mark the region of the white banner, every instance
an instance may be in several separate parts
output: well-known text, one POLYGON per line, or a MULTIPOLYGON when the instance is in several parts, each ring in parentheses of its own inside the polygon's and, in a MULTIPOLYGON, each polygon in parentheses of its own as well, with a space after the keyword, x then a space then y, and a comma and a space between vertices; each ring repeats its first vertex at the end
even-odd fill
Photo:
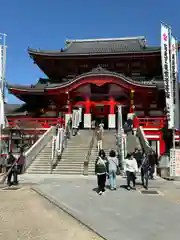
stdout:
POLYGON ((171 73, 172 83, 173 89, 172 89, 173 94, 174 112, 174 125, 176 129, 179 129, 179 92, 178 75, 178 43, 176 39, 172 36, 171 37, 171 73))
POLYGON ((161 24, 161 52, 162 70, 163 74, 164 86, 166 102, 166 110, 168 122, 168 128, 171 129, 174 127, 174 108, 171 106, 173 106, 172 85, 171 77, 170 58, 170 28, 169 28, 163 24, 161 24))
POLYGON ((0 87, 2 91, 2 80, 3 72, 3 68, 2 55, 2 50, 3 46, 1 44, 0 47, 0 87))
POLYGON ((4 104, 3 95, 1 89, 0 90, 0 126, 1 128, 5 128, 6 126, 5 115, 4 108, 4 104))

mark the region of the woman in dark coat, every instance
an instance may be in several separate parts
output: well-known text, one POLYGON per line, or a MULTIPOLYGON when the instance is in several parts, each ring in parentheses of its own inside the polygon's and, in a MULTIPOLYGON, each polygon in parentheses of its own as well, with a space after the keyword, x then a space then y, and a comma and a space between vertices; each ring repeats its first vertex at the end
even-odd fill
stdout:
POLYGON ((105 152, 101 149, 99 152, 99 155, 96 160, 95 165, 95 173, 97 176, 98 187, 98 191, 99 195, 101 195, 105 192, 105 188, 106 178, 108 170, 108 163, 105 152))

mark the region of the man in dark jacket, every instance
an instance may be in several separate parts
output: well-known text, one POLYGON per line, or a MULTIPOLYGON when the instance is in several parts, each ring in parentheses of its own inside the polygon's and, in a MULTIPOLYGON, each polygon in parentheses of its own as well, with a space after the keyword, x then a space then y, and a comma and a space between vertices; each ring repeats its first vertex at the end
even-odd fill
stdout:
POLYGON ((142 184, 146 190, 147 188, 148 190, 148 186, 149 172, 150 167, 149 160, 149 156, 146 154, 144 154, 141 167, 141 178, 142 184))
POLYGON ((135 159, 136 159, 138 166, 139 169, 142 163, 142 161, 143 155, 141 150, 137 148, 135 148, 135 150, 134 154, 133 154, 135 159))
POLYGON ((10 151, 6 159, 6 171, 7 173, 10 169, 9 175, 8 173, 7 183, 10 187, 12 184, 16 185, 18 184, 17 175, 18 171, 17 173, 17 166, 16 159, 13 154, 12 151, 10 151), (13 182, 11 182, 12 174, 13 176, 13 182))

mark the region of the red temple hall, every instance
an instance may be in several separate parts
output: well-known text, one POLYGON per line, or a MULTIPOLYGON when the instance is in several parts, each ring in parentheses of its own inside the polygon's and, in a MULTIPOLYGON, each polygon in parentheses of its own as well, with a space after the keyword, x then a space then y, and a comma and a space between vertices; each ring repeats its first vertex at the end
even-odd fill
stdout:
POLYGON ((160 130, 164 126, 165 108, 165 100, 161 61, 161 50, 159 46, 157 47, 148 46, 145 37, 134 37, 130 38, 94 39, 80 40, 67 40, 63 49, 55 51, 46 51, 42 50, 28 49, 29 55, 33 61, 45 74, 48 78, 40 78, 36 84, 32 85, 8 85, 9 92, 25 103, 21 105, 6 105, 6 114, 11 125, 15 125, 17 121, 21 121, 25 120, 26 124, 30 124, 34 127, 37 123, 39 128, 47 128, 60 122, 63 124, 67 122, 75 108, 82 108, 82 119, 81 128, 91 128, 91 122, 94 120, 99 121, 103 120, 106 129, 111 128, 117 128, 117 106, 122 105, 122 112, 123 122, 125 122, 129 113, 136 113, 139 120, 139 125, 143 126, 145 133, 149 140, 156 141, 159 153, 164 152, 164 147, 160 130))

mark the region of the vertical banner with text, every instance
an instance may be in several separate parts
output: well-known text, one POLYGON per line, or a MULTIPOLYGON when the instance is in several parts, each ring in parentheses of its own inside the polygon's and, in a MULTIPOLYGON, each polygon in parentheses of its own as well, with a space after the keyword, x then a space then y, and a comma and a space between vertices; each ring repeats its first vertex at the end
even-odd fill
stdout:
POLYGON ((2 91, 2 84, 3 78, 2 80, 3 74, 3 68, 2 55, 2 47, 4 46, 0 45, 0 88, 2 91))
POLYGON ((171 36, 171 74, 173 89, 173 95, 174 113, 174 127, 177 129, 179 129, 179 91, 178 74, 178 43, 174 36, 171 36))
POLYGON ((168 128, 171 129, 174 127, 174 116, 173 97, 172 85, 171 76, 170 57, 170 32, 171 32, 169 27, 163 24, 161 24, 161 53, 162 69, 164 85, 165 94, 166 104, 166 111, 168 122, 168 128))

